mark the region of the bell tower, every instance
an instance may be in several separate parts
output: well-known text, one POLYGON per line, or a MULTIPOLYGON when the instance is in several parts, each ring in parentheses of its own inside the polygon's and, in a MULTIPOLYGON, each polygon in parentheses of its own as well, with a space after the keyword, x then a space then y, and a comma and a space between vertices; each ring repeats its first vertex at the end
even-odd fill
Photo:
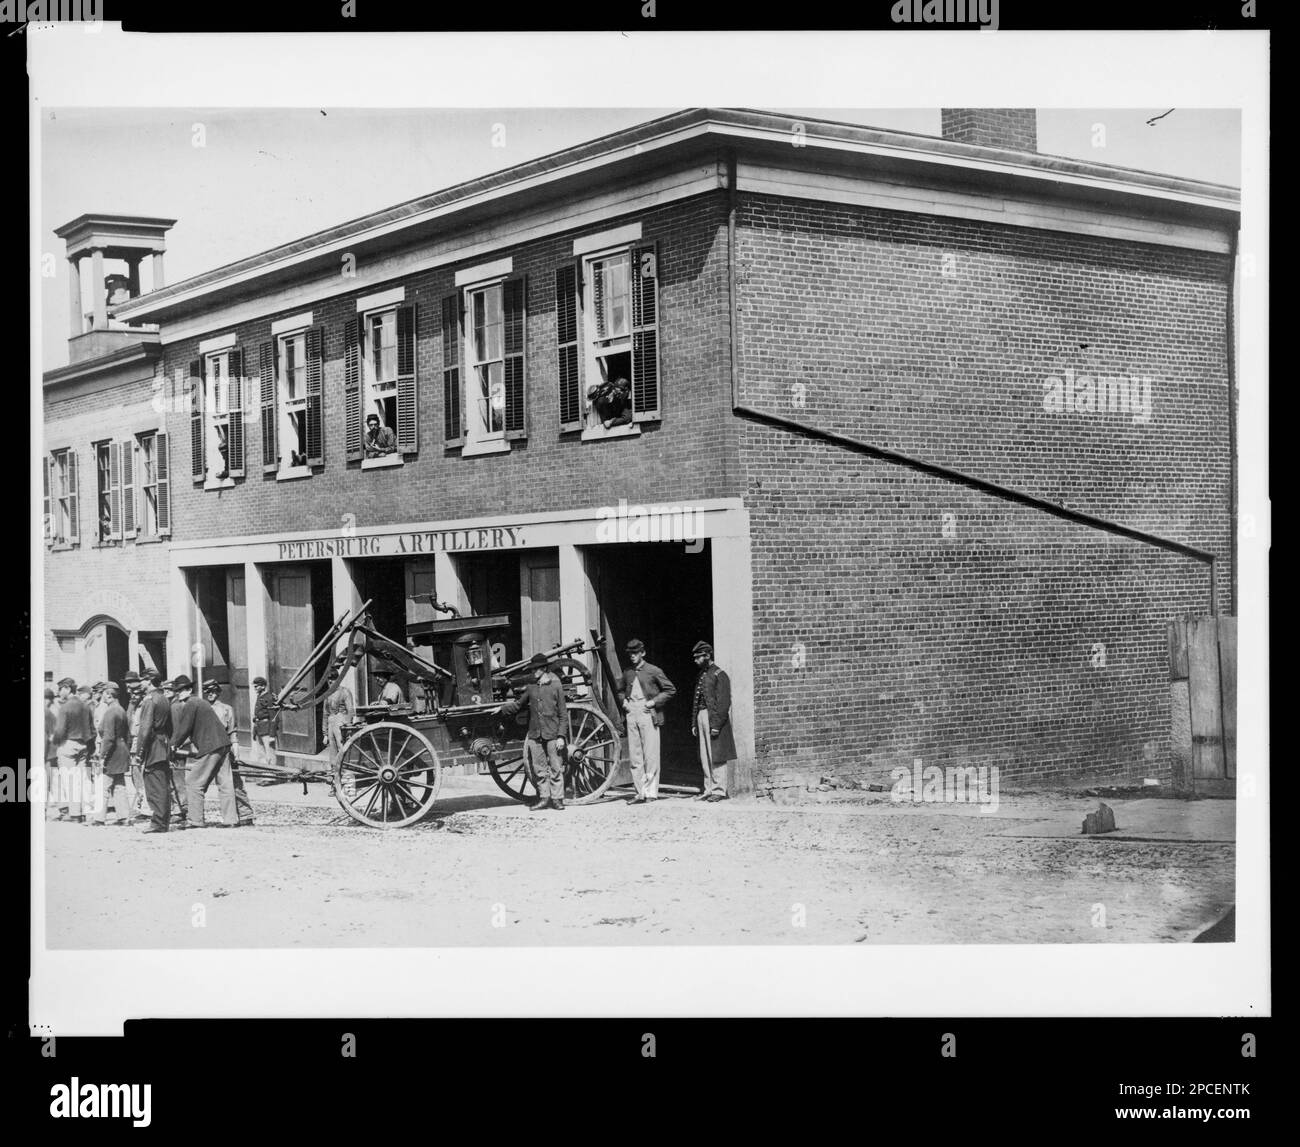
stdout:
POLYGON ((164 285, 165 235, 177 221, 173 219, 122 215, 84 214, 54 230, 64 242, 69 267, 70 301, 70 361, 77 362, 109 352, 146 336, 155 337, 154 329, 118 323, 111 316, 115 305, 145 292, 141 266, 147 262, 147 290, 156 290, 164 285))

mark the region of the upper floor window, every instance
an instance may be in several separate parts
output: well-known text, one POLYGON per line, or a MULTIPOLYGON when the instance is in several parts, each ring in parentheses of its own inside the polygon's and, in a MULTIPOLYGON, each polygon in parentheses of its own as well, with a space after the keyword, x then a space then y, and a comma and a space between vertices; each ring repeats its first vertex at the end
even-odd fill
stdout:
POLYGON ((443 299, 442 317, 445 444, 462 447, 464 455, 509 451, 509 441, 526 437, 525 338, 526 282, 524 278, 498 276, 469 284, 460 294, 443 299))
POLYGON ((96 464, 96 523, 97 529, 96 542, 101 545, 107 544, 114 538, 114 523, 113 502, 115 487, 111 463, 112 455, 112 443, 105 441, 94 444, 96 464))
MULTIPOLYGON (((93 536, 97 544, 108 544, 126 539, 155 540, 171 535, 168 435, 158 431, 148 431, 120 441, 108 440, 95 443, 95 526, 93 536)), ((45 462, 45 488, 48 542, 57 548, 77 542, 78 510, 77 455, 70 449, 54 451, 45 462)))
POLYGON ((190 366, 195 388, 191 422, 192 479, 208 490, 233 486, 236 479, 244 477, 244 389, 242 352, 234 346, 206 353, 190 366))
POLYGON ((661 418, 658 349, 658 268, 656 244, 638 242, 584 255, 574 263, 556 269, 558 362, 561 430, 582 430, 584 439, 638 433, 640 423, 661 418))
POLYGON ((345 353, 345 382, 347 454, 349 460, 362 459, 363 468, 401 464, 405 455, 415 453, 418 447, 418 408, 415 339, 415 306, 400 304, 375 307, 359 314, 345 353))
POLYGON ((79 542, 77 459, 75 451, 68 448, 53 451, 45 461, 45 499, 46 542, 56 548, 71 547, 79 542))
POLYGON ((281 479, 309 476, 310 468, 324 465, 323 404, 323 327, 310 325, 280 333, 261 347, 261 408, 263 472, 281 479))

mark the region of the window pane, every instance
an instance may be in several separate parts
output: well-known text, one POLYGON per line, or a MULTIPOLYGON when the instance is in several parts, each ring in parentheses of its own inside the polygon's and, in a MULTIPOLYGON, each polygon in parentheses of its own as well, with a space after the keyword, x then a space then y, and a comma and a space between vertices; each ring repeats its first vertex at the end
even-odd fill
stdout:
POLYGON ((630 256, 626 253, 593 263, 593 314, 597 338, 604 339, 623 337, 629 333, 630 299, 629 277, 630 273, 630 256))

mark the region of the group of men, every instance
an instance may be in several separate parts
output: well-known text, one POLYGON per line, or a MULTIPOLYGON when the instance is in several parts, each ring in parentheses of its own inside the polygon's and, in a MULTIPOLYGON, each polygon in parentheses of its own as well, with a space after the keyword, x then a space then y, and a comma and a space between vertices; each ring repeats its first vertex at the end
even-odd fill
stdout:
MULTIPOLYGON (((635 796, 628 803, 641 806, 659 799, 660 755, 660 729, 666 721, 665 709, 678 691, 661 668, 648 662, 643 641, 634 638, 624 647, 631 663, 614 685, 625 715, 635 796)), ((522 695, 502 703, 497 712, 507 716, 528 708, 529 722, 525 743, 526 760, 540 794, 529 810, 564 809, 564 769, 560 754, 567 727, 567 713, 562 682, 549 670, 547 656, 538 652, 530 660, 534 678, 522 695)), ((698 670, 692 702, 691 729, 696 739, 702 773, 701 792, 694 798, 712 803, 728 799, 729 762, 737 758, 730 718, 731 701, 729 676, 714 662, 712 645, 700 640, 691 651, 698 670)))
POLYGON ((208 828, 203 799, 213 780, 217 780, 222 818, 219 828, 253 825, 253 811, 239 772, 235 749, 233 708, 222 700, 220 683, 208 680, 199 696, 187 675, 165 680, 156 672, 125 675, 126 707, 115 681, 79 686, 71 677, 58 681, 58 696, 50 689, 45 690, 46 765, 54 784, 47 801, 47 817, 92 825, 128 825, 138 817, 149 819, 144 833, 163 833, 172 829, 173 763, 185 767, 185 824, 186 828, 208 828), (114 821, 108 821, 108 805, 113 805, 114 821))

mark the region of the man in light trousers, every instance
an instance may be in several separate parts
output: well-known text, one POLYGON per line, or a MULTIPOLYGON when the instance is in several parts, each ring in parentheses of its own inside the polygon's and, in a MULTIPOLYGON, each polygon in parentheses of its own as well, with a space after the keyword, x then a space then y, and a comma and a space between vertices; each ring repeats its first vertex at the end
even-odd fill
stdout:
POLYGON ((625 670, 616 687, 622 707, 627 715, 627 726, 632 776, 636 794, 629 804, 641 805, 658 799, 660 768, 659 728, 664 724, 664 708, 677 691, 662 670, 645 659, 645 644, 637 638, 627 643, 625 649, 633 665, 625 670))

